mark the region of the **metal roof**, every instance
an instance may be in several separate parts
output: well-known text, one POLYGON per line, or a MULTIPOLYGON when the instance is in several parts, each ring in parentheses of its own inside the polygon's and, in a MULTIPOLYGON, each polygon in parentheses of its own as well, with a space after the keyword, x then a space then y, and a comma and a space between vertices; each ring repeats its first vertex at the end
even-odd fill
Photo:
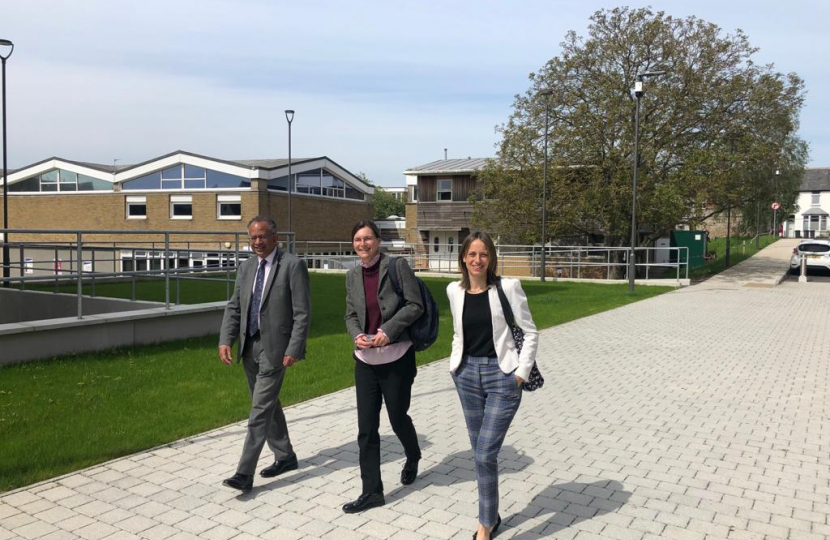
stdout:
POLYGON ((489 158, 469 158, 465 159, 458 159, 438 160, 419 166, 407 169, 403 174, 447 174, 475 172, 484 168, 489 158))
POLYGON ((811 168, 805 169, 799 191, 830 191, 830 168, 811 168))

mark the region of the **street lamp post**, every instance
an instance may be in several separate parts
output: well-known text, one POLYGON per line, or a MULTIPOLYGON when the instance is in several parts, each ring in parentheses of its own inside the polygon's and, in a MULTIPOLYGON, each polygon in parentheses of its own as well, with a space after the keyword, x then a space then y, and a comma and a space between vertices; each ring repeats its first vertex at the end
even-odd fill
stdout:
POLYGON ((554 92, 551 90, 544 90, 539 93, 540 96, 545 98, 545 121, 544 144, 544 157, 542 195, 541 228, 541 241, 542 245, 541 258, 541 282, 546 281, 546 189, 548 181, 548 153, 549 131, 550 96, 554 92))
POLYGON ((636 104, 635 109, 635 138, 633 162, 633 181, 632 202, 631 225, 631 248, 629 256, 628 278, 629 284, 629 292, 633 294, 635 287, 636 268, 635 253, 635 249, 637 245, 637 228, 636 213, 637 191, 637 179, 639 155, 639 119, 641 98, 644 94, 644 87, 643 82, 645 78, 663 75, 666 71, 646 71, 637 75, 634 91, 636 104))
MULTIPOLYGON (((8 218, 8 169, 7 162, 6 99, 6 61, 11 55, 15 46, 10 40, 0 39, 0 59, 2 62, 2 133, 3 167, 3 230, 4 228, 2 253, 3 255, 3 278, 8 279, 10 275, 8 232, 5 232, 9 229, 8 218), (7 50, 7 54, 2 54, 7 50)), ((3 287, 9 287, 9 282, 4 280, 3 287)))
POLYGON ((292 209, 292 193, 293 189, 292 180, 292 167, 291 144, 291 127, 294 116, 294 110, 285 110, 285 114, 288 124, 288 207, 288 229, 289 233, 292 233, 289 239, 289 252, 293 252, 293 247, 294 239, 293 232, 292 209))

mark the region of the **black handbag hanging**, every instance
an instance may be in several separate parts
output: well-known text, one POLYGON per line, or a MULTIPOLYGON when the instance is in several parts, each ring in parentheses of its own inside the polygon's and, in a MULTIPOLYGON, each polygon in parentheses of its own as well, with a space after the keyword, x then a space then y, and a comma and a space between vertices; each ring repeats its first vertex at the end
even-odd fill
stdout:
MULTIPOLYGON (((504 292, 500 281, 497 281, 497 291, 505 318, 508 325, 511 330, 517 352, 521 352, 524 340, 524 331, 516 325, 514 316, 510 305, 504 292)), ((542 387, 545 381, 534 360, 534 364, 527 380, 523 382, 521 386, 524 391, 532 392, 542 387)))

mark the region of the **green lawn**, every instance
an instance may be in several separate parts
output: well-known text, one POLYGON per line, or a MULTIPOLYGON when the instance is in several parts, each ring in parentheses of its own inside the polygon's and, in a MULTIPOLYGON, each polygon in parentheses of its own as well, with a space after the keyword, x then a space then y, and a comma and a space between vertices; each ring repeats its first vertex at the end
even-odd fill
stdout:
MULTIPOLYGON (((12 489, 244 419, 249 411, 249 399, 241 365, 225 366, 217 358, 217 336, 61 358, 0 368, 0 491, 12 489)), ((344 326, 345 291, 343 275, 312 274, 312 326, 307 359, 290 369, 280 395, 285 406, 348 387, 353 385, 352 345, 344 326)), ((540 329, 667 292, 670 288, 640 286, 634 295, 628 294, 626 285, 524 282, 533 315, 540 329)), ((440 340, 427 351, 417 354, 420 365, 449 355, 452 330, 447 298, 444 290, 450 279, 426 278, 441 311, 440 340)), ((185 284, 182 299, 196 298, 202 301, 224 300, 225 283, 185 284), (194 289, 185 295, 185 287, 192 285, 194 289)), ((141 298, 157 298, 159 287, 163 293, 163 284, 143 283, 141 298)), ((129 297, 129 287, 117 294, 119 285, 110 285, 112 294, 129 297)), ((104 295, 104 289, 99 284, 97 294, 104 295)), ((544 358, 539 362, 544 373, 544 358)))
MULTIPOLYGON (((709 261, 702 267, 690 271, 689 274, 690 279, 703 279, 719 273, 726 269, 726 237, 710 240, 708 250, 717 252, 717 257, 709 261)), ((730 240, 730 267, 733 266, 757 253, 755 245, 754 237, 732 237, 730 240)), ((777 238, 773 235, 765 235, 760 237, 760 250, 776 241, 777 238)))

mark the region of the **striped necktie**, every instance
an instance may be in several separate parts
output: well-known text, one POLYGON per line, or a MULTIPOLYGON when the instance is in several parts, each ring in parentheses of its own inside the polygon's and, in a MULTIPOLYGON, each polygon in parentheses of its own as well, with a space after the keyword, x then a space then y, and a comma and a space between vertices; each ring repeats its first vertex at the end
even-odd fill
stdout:
POLYGON ((248 317, 248 336, 254 336, 259 330, 259 312, 264 285, 264 277, 267 260, 263 259, 259 266, 256 278, 253 294, 250 305, 248 317))

